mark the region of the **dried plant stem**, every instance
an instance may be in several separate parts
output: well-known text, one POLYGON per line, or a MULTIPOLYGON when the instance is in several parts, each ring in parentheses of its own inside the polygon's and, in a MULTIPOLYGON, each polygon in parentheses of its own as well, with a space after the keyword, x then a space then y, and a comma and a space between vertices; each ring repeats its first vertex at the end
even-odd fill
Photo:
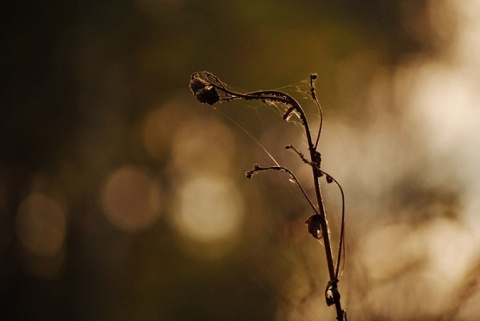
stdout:
POLYGON ((326 286, 325 297, 328 306, 335 304, 337 320, 342 321, 347 319, 346 312, 342 309, 338 287, 338 278, 341 255, 343 247, 344 223, 344 193, 339 183, 332 177, 321 170, 321 155, 317 150, 319 140, 322 128, 323 112, 315 92, 314 84, 315 74, 310 75, 310 86, 312 99, 318 107, 320 119, 320 125, 315 142, 313 142, 307 118, 300 104, 291 96, 283 92, 271 90, 240 93, 231 89, 216 76, 208 71, 193 73, 190 82, 190 87, 193 93, 200 102, 211 105, 218 102, 242 99, 247 100, 259 100, 265 102, 277 102, 285 105, 286 109, 283 116, 283 120, 288 120, 293 112, 298 115, 304 128, 309 152, 309 159, 291 145, 285 147, 291 149, 307 164, 311 166, 317 206, 315 205, 293 173, 288 169, 282 166, 271 166, 265 167, 255 164, 252 170, 246 172, 246 177, 251 178, 255 173, 270 170, 285 171, 299 187, 315 213, 307 221, 309 232, 316 238, 323 238, 328 270, 330 279, 326 286), (340 189, 342 196, 342 221, 337 262, 336 268, 332 250, 330 233, 319 179, 323 176, 327 176, 327 182, 335 182, 340 189))

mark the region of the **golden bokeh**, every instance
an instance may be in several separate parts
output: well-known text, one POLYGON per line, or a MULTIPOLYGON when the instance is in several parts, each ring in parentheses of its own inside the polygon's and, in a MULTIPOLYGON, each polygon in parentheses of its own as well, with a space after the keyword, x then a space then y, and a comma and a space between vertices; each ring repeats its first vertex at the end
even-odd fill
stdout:
MULTIPOLYGON (((478 0, 332 1, 225 1, 145 0, 100 2, 87 0, 81 4, 66 2, 31 2, 6 7, 2 57, 3 97, 0 119, 0 295, 0 320, 221 320, 264 320, 287 321, 333 320, 335 311, 325 304, 324 290, 329 278, 323 246, 309 235, 304 223, 313 211, 286 173, 261 173, 248 182, 243 175, 255 162, 263 166, 284 165, 296 175, 310 198, 315 199, 311 166, 283 146, 291 144, 305 155, 309 154, 301 121, 282 121, 285 106, 271 101, 241 100, 241 94, 211 106, 199 103, 188 87, 193 71, 210 70, 235 91, 280 90, 292 95, 304 108, 314 137, 321 117, 323 126, 318 150, 322 157, 321 168, 341 183, 346 199, 345 267, 339 281, 343 305, 352 320, 480 320, 480 185, 477 174, 480 161, 480 40, 480 6, 478 0), (316 72, 316 94, 324 109, 322 118, 313 102, 307 76, 316 72)), ((336 262, 341 216, 340 191, 320 178, 336 262)))
POLYGON ((146 171, 134 166, 126 166, 118 169, 111 174, 107 179, 103 187, 101 195, 101 202, 106 217, 113 225, 122 230, 128 232, 133 232, 145 229, 153 225, 159 217, 161 211, 162 203, 161 189, 154 179, 147 174, 146 171))
POLYGON ((173 221, 174 225, 179 233, 186 237, 199 242, 216 243, 220 243, 238 236, 243 218, 244 214, 244 209, 242 196, 232 183, 227 179, 221 176, 215 176, 199 175, 187 181, 178 188, 177 198, 175 202, 176 207, 174 212, 173 221))
POLYGON ((65 211, 57 201, 47 195, 40 193, 33 193, 22 201, 18 210, 16 220, 16 228, 17 236, 23 246, 32 254, 43 257, 53 257, 60 251, 64 244, 66 233, 66 228, 67 220, 65 211))

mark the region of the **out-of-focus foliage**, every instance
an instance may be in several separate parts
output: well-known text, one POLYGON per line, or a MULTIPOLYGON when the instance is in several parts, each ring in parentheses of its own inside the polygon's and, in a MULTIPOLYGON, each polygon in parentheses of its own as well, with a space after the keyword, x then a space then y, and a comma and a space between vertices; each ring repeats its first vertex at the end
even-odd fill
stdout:
MULTIPOLYGON (((324 108, 325 120, 320 146, 324 168, 343 184, 347 198, 347 249, 344 275, 341 279, 342 303, 353 320, 477 320, 480 316, 477 286, 480 271, 477 166, 479 161, 478 54, 479 8, 474 1, 272 1, 238 1, 139 0, 128 1, 8 1, 1 4, 1 18, 0 199, 0 320, 334 320, 334 314, 325 304, 322 292, 328 280, 321 245, 310 237, 303 222, 312 214, 298 190, 283 175, 257 175, 249 182, 242 175, 255 161, 267 165, 272 161, 239 124, 275 157, 297 174, 309 191, 309 168, 282 146, 293 143, 302 150, 302 134, 294 124, 284 123, 276 113, 251 102, 222 104, 214 109, 197 103, 187 88, 191 72, 209 69, 232 85, 248 90, 280 88, 298 96, 316 125, 315 109, 304 98, 310 93, 304 81, 312 71, 318 73, 317 94, 324 108)), ((339 194, 327 184, 324 189, 333 237, 338 234, 339 194)))

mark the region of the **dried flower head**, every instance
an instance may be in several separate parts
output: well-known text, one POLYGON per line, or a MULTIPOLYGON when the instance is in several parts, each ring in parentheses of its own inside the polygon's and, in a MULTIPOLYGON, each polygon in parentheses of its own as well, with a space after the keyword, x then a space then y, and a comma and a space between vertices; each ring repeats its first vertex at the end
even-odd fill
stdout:
POLYGON ((190 81, 189 86, 194 95, 200 90, 205 88, 207 85, 207 83, 203 80, 197 77, 193 76, 190 81))
POLYGON ((192 77, 190 81, 189 86, 192 92, 200 103, 209 104, 207 105, 212 105, 219 101, 220 98, 214 86, 208 83, 204 80, 197 77, 192 77))

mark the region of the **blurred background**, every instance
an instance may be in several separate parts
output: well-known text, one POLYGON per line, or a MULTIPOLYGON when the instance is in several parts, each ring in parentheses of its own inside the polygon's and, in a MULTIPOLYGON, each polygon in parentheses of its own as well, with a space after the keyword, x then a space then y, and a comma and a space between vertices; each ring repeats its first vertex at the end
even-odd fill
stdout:
MULTIPOLYGON (((480 36, 479 2, 474 0, 336 1, 255 1, 123 0, 113 1, 4 1, 1 10, 0 197, 0 320, 304 320, 335 320, 334 309, 326 306, 323 294, 328 277, 323 246, 309 235, 303 222, 313 213, 296 186, 280 173, 262 173, 247 181, 243 174, 255 164, 274 165, 260 144, 279 162, 290 167, 311 194, 310 169, 282 146, 292 144, 306 153, 301 128, 283 121, 276 110, 251 102, 224 103, 214 108, 197 103, 187 85, 193 71, 209 70, 239 90, 281 89, 295 96, 305 108, 315 131, 319 122, 315 107, 308 99, 308 76, 315 71, 318 75, 316 87, 325 115, 320 147, 323 168, 341 182, 346 194, 346 259, 339 285, 343 304, 352 320, 479 320, 480 236, 478 165, 480 161, 480 36)), ((335 253, 340 222, 340 195, 333 185, 322 184, 335 253)))

